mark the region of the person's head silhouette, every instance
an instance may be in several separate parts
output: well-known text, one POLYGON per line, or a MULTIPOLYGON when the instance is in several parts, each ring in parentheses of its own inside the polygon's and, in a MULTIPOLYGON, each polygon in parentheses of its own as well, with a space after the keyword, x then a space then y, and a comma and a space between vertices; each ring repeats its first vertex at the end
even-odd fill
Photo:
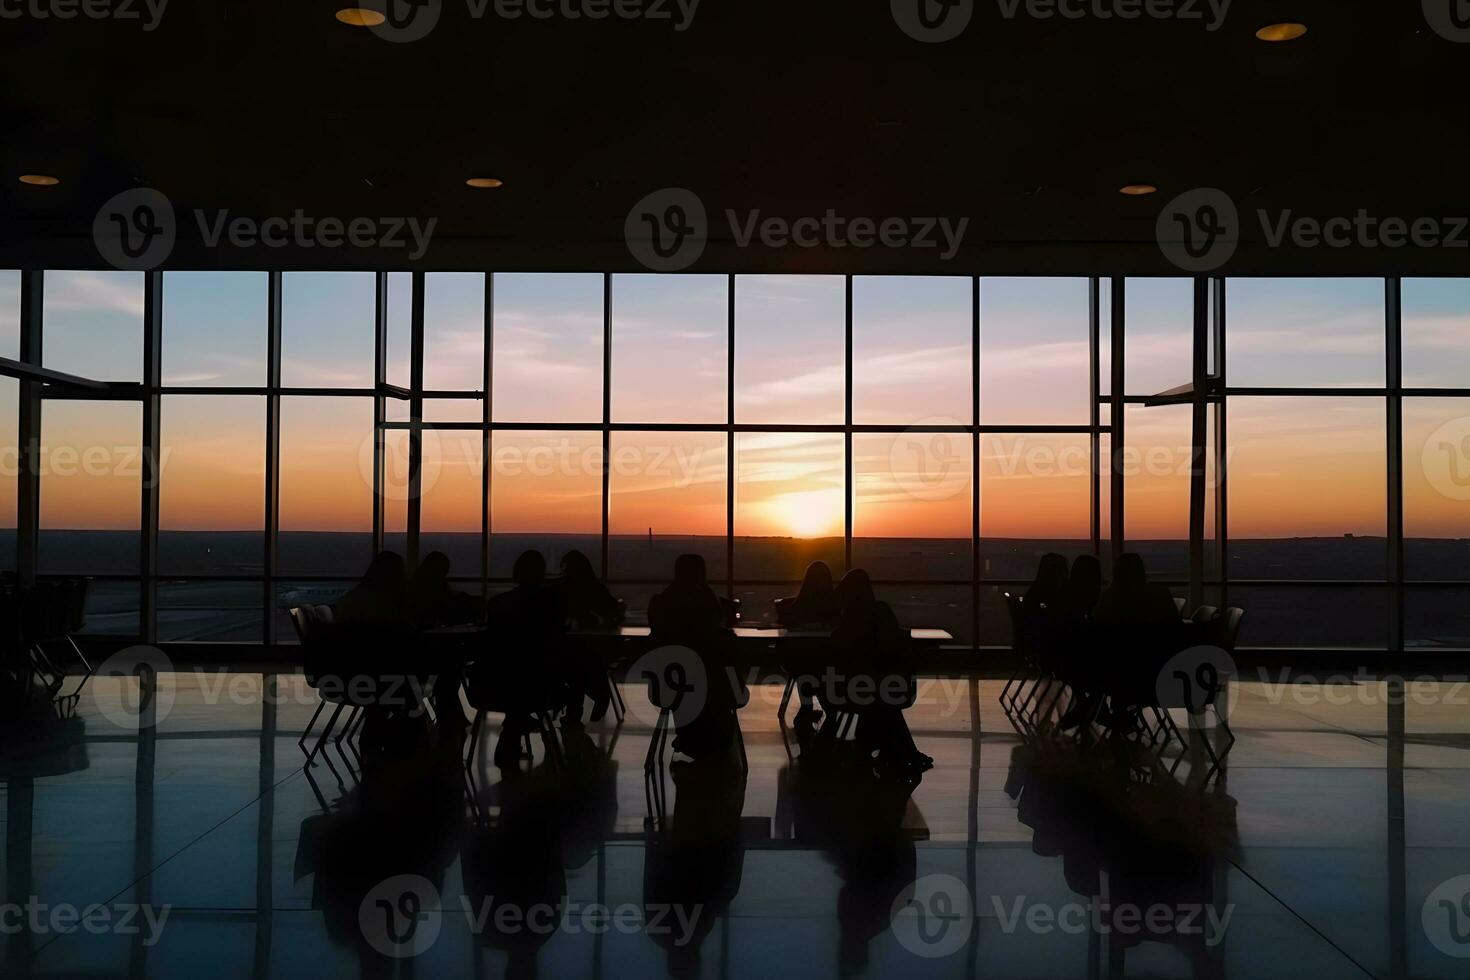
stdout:
POLYGON ((451 566, 450 560, 446 554, 438 550, 431 552, 422 559, 414 576, 416 583, 429 584, 438 584, 447 580, 451 566))
POLYGON ((673 580, 675 585, 685 588, 702 588, 707 586, 707 572, 704 558, 697 554, 683 554, 676 557, 673 573, 673 580))
POLYGON ((1114 567, 1113 580, 1113 586, 1123 591, 1142 591, 1147 583, 1147 577, 1146 568, 1141 557, 1135 553, 1123 553, 1117 560, 1114 567))
POLYGON ((817 560, 810 563, 805 572, 801 586, 798 593, 798 599, 805 600, 831 594, 834 588, 834 580, 830 567, 823 561, 817 560))
POLYGON ((533 550, 526 550, 515 561, 512 572, 512 578, 517 585, 535 585, 543 583, 546 575, 546 561, 539 551, 533 550))
POLYGON ((869 610, 877 602, 870 576, 864 569, 852 569, 846 573, 835 588, 844 614, 859 613, 869 610))
POLYGON ((596 579, 597 575, 589 559, 582 551, 574 549, 563 555, 560 564, 561 574, 570 582, 578 584, 586 583, 596 579))
POLYGON ((399 554, 391 551, 381 551, 373 558, 363 577, 365 582, 377 588, 385 590, 402 590, 406 581, 406 572, 404 560, 399 554))

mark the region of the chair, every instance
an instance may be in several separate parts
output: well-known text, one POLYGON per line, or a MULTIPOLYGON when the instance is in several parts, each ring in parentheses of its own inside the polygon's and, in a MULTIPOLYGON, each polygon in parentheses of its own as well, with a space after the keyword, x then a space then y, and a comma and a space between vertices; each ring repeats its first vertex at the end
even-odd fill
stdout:
MULTIPOLYGON (((513 649, 513 644, 495 655, 476 659, 466 674, 466 696, 475 712, 463 761, 467 772, 472 771, 483 741, 483 719, 486 712, 499 712, 511 717, 527 717, 536 724, 535 731, 541 735, 548 760, 554 765, 560 765, 561 748, 552 719, 565 708, 567 696, 564 685, 551 675, 546 663, 544 650, 513 649)), ((531 730, 523 734, 525 755, 531 755, 531 730)))

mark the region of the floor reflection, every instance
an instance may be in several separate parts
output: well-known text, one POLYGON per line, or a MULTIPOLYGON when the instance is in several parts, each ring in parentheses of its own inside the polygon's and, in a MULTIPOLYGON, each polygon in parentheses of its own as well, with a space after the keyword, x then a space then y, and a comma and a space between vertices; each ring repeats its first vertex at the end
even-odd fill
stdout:
POLYGON ((911 792, 867 779, 787 737, 773 714, 781 690, 756 691, 742 715, 750 770, 724 759, 671 765, 668 813, 650 814, 642 777, 652 727, 635 717, 563 734, 559 763, 538 751, 523 773, 508 779, 482 757, 466 772, 458 745, 429 738, 370 768, 345 749, 304 773, 296 742, 316 705, 296 675, 241 675, 239 699, 224 696, 233 680, 184 673, 160 676, 172 709, 141 730, 118 723, 128 681, 101 677, 73 720, 5 743, 0 759, 6 842, 0 932, 5 976, 195 977, 206 962, 215 976, 274 977, 461 975, 481 977, 1046 976, 1464 976, 1455 923, 1437 918, 1445 887, 1470 869, 1470 716, 1430 697, 1395 701, 1391 684, 1340 704, 1242 682, 1231 719, 1240 743, 1208 787, 1144 777, 1130 758, 1011 728, 999 704, 1000 680, 934 679, 910 715, 916 738, 937 764, 911 792), (1119 909, 1139 910, 1134 929, 1120 929, 1119 909))

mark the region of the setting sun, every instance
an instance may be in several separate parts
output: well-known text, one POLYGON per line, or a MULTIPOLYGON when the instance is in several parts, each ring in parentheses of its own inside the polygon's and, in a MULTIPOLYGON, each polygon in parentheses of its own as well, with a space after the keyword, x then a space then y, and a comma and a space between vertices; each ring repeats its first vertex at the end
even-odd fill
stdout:
POLYGON ((840 491, 833 489, 780 494, 767 502, 770 524, 775 527, 782 528, 795 537, 816 537, 842 535, 843 504, 840 491))

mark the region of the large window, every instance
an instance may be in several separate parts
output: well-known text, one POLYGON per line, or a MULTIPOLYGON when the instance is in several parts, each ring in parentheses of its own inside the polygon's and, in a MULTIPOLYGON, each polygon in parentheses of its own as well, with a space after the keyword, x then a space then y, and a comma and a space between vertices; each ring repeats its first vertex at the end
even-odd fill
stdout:
MULTIPOLYGON (((1299 279, 1232 280, 742 275, 172 272, 160 274, 37 272, 44 366, 124 386, 43 391, 36 556, 20 554, 20 382, 0 379, 0 445, 11 464, 0 475, 0 568, 92 576, 88 629, 160 640, 290 640, 286 605, 333 600, 384 546, 413 559, 441 549, 464 589, 503 589, 522 550, 540 550, 554 571, 569 551, 583 551, 637 616, 683 552, 704 556, 711 580, 753 623, 766 622, 812 561, 866 570, 903 620, 988 647, 1009 642, 1003 592, 1024 588, 1044 553, 1111 558, 1113 544, 1143 555, 1151 575, 1183 596, 1200 570, 1189 552, 1191 510, 1202 494, 1205 596, 1247 607, 1246 646, 1464 649, 1470 638, 1462 601, 1470 581, 1470 293, 1463 280, 1299 279), (1206 382, 1191 402, 1196 337, 1205 345, 1206 382), (1125 390, 1110 391, 1115 336, 1125 390), (148 479, 148 453, 158 454, 160 479, 148 479)), ((22 274, 0 272, 0 355, 20 357, 22 274)))

